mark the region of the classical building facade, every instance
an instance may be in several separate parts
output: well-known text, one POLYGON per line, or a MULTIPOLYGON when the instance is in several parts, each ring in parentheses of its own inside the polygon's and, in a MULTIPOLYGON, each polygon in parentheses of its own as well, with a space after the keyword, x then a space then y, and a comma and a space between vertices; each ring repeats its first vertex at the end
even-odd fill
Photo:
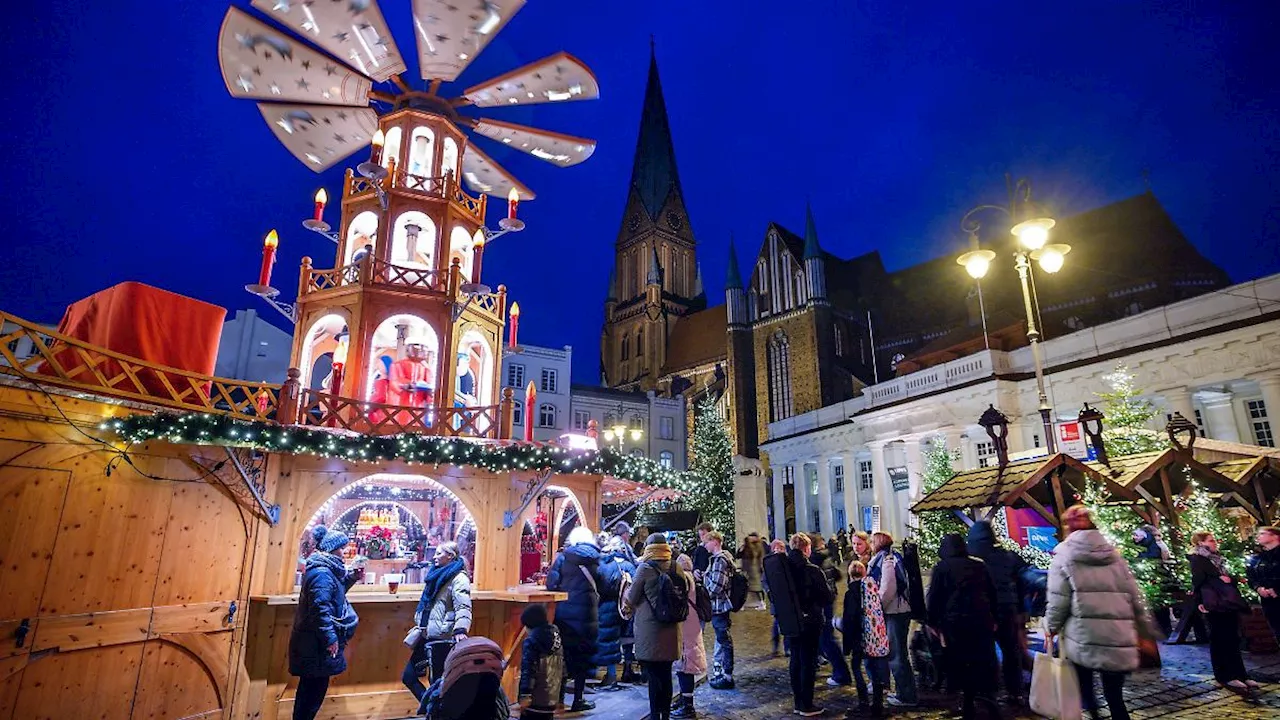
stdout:
POLYGON ((526 345, 514 349, 507 347, 503 351, 500 381, 504 388, 512 388, 515 400, 513 425, 523 427, 526 412, 533 413, 533 439, 544 442, 554 440, 566 432, 572 432, 571 395, 572 347, 567 345, 560 349, 526 345), (537 389, 534 407, 526 407, 526 393, 529 382, 537 389))
MULTIPOLYGON (((923 445, 939 435, 960 452, 959 470, 991 463, 994 450, 976 420, 992 404, 1010 417, 1010 452, 1034 455, 1044 444, 1030 347, 1011 349, 984 349, 865 387, 857 397, 772 422, 761 449, 768 454, 772 477, 768 492, 769 526, 756 528, 777 536, 799 529, 830 533, 851 523, 860 529, 886 529, 900 536, 910 523, 908 508, 920 498, 923 445)), ((1280 413, 1280 279, 1279 275, 1240 284, 1047 340, 1042 346, 1050 401, 1058 420, 1074 420, 1085 401, 1097 405, 1097 393, 1108 388, 1104 379, 1122 362, 1135 374, 1137 386, 1166 414, 1176 412, 1193 419, 1210 438, 1274 447, 1280 413)))
POLYGON ((572 388, 572 421, 569 432, 585 433, 590 423, 595 420, 599 433, 598 441, 602 446, 610 445, 626 453, 650 458, 669 468, 685 470, 688 462, 685 405, 683 397, 666 398, 651 390, 646 392, 621 390, 575 384, 572 388), (610 429, 616 426, 626 426, 627 430, 620 438, 610 429), (635 437, 632 431, 638 431, 639 437, 635 437))

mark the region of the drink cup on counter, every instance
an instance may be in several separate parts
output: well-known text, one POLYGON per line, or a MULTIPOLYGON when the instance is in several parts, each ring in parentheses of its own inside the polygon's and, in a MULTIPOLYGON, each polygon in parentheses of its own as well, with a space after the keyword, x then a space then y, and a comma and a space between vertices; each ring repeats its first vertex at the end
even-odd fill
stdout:
POLYGON ((402 574, 387 574, 385 577, 390 594, 395 595, 398 593, 398 589, 402 579, 402 574))

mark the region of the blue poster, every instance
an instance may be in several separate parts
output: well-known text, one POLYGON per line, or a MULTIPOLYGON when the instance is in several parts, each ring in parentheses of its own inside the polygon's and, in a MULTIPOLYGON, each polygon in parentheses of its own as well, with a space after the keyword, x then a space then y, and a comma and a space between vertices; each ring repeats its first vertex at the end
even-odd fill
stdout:
POLYGON ((1025 528, 1027 535, 1028 545, 1034 548, 1047 552, 1052 552, 1058 543, 1056 536, 1056 529, 1050 526, 1030 526, 1025 528))
POLYGON ((871 532, 873 518, 872 507, 868 506, 864 506, 862 509, 862 524, 860 529, 866 532, 871 532))

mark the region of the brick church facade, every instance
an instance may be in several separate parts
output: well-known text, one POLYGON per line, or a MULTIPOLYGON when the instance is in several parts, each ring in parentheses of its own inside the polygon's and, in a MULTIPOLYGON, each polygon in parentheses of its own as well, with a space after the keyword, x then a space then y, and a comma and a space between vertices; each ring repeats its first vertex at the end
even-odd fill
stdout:
MULTIPOLYGON (((1007 266, 982 281, 988 331, 984 334, 974 284, 951 254, 891 273, 875 251, 844 260, 822 249, 814 216, 807 207, 803 234, 796 234, 776 221, 768 224, 747 276, 743 275, 731 240, 723 303, 709 304, 696 253, 697 244, 684 202, 656 59, 651 58, 629 193, 618 236, 601 340, 601 374, 607 387, 683 395, 691 406, 708 396, 717 402, 728 420, 736 455, 756 459, 770 423, 849 399, 875 383, 971 353, 985 346, 1007 350, 1026 344, 1021 295, 1011 261, 1012 235, 992 231, 981 236, 982 246, 995 250, 1007 266)), ((1150 191, 1119 202, 1059 220, 1053 237, 1073 246, 1066 268, 1054 276, 1040 275, 1037 291, 1045 336, 1052 337, 1218 289, 1230 283, 1227 274, 1195 250, 1150 191)))

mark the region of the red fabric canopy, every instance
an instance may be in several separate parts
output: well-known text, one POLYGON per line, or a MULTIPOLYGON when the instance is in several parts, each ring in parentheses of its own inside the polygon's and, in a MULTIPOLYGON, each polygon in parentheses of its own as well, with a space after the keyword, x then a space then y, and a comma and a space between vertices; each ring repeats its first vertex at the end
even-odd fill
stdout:
MULTIPOLYGON (((222 327, 226 312, 224 308, 136 282, 123 282, 76 302, 68 307, 58 328, 61 334, 150 363, 208 375, 214 372, 222 327)), ((86 363, 77 352, 64 350, 54 356, 69 374, 86 363)), ((152 373, 145 373, 139 379, 149 392, 161 395, 168 394, 159 378, 152 373)), ((106 378, 110 379, 122 372, 119 363, 107 358, 96 367, 106 378)), ((81 371, 73 378, 82 383, 95 384, 93 373, 81 371)), ((43 368, 45 374, 54 374, 51 368, 43 368)))

